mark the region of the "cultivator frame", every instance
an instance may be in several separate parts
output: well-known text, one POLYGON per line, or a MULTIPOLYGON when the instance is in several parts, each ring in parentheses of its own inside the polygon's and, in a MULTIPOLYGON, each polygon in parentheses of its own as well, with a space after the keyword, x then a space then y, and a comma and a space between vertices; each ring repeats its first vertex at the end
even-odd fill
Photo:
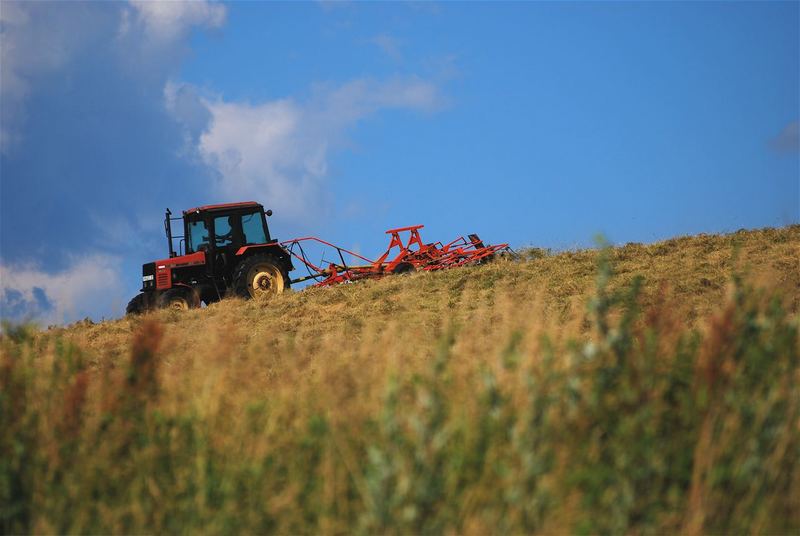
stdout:
POLYGON ((485 245, 476 234, 461 236, 446 244, 439 242, 426 244, 421 238, 420 231, 425 225, 415 225, 387 230, 386 234, 391 235, 389 245, 384 253, 377 260, 371 260, 359 254, 313 236, 292 239, 281 243, 291 256, 305 265, 309 275, 292 280, 292 284, 314 279, 314 287, 323 287, 366 279, 416 271, 430 271, 446 269, 485 262, 502 252, 511 252, 508 244, 485 245), (340 262, 327 262, 327 266, 317 265, 310 261, 303 245, 314 243, 336 250, 340 262), (348 264, 345 257, 349 257, 354 261, 348 264))

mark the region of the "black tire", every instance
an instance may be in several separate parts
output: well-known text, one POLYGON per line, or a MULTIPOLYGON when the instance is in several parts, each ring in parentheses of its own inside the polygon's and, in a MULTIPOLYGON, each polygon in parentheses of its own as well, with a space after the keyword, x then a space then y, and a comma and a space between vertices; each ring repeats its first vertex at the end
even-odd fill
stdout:
POLYGON ((145 297, 144 293, 140 293, 132 299, 129 302, 126 308, 126 315, 136 315, 143 314, 147 309, 145 297))
POLYGON ((412 263, 406 262, 402 262, 395 266, 395 267, 392 271, 393 274, 397 274, 399 275, 412 273, 416 271, 416 267, 412 263))
POLYGON ((166 309, 187 310, 199 306, 199 301, 196 296, 191 290, 182 288, 173 288, 162 293, 159 298, 158 302, 159 308, 166 309))
POLYGON ((220 300, 220 297, 216 288, 210 285, 203 285, 194 288, 200 301, 208 305, 214 303, 220 300))
POLYGON ((242 297, 263 300, 267 300, 283 292, 289 285, 288 276, 282 265, 272 254, 258 254, 247 258, 240 262, 234 272, 234 287, 237 294, 242 297))

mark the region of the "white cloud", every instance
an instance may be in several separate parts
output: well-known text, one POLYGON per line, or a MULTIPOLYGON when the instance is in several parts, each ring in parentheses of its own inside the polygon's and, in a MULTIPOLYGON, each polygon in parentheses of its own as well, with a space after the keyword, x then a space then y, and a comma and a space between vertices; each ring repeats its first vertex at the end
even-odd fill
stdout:
POLYGON ((34 78, 63 67, 71 57, 87 43, 94 32, 101 14, 90 10, 72 9, 65 5, 34 2, 23 3, 4 0, 0 6, 0 95, 0 105, 2 117, 0 128, 0 150, 6 152, 12 144, 20 140, 19 125, 24 119, 24 104, 30 93, 34 78))
POLYGON ((774 137, 770 142, 771 147, 776 151, 780 153, 788 153, 788 154, 800 152, 800 122, 797 120, 793 120, 788 123, 777 136, 774 137))
POLYGON ((0 316, 17 320, 32 319, 47 324, 67 322, 83 318, 91 314, 118 315, 123 311, 125 297, 119 277, 119 261, 116 257, 100 254, 91 254, 76 258, 64 271, 50 272, 33 263, 0 264, 0 316))
POLYGON ((126 34, 130 29, 132 24, 137 23, 142 25, 146 36, 156 44, 160 44, 172 42, 185 36, 193 26, 199 26, 209 28, 220 28, 226 21, 226 8, 221 4, 204 0, 174 1, 130 0, 130 4, 134 15, 135 22, 131 20, 130 12, 124 11, 120 26, 120 34, 126 34))
POLYGON ((0 4, 0 133, 0 151, 6 154, 14 144, 22 139, 26 103, 31 94, 43 81, 43 75, 64 71, 90 47, 114 47, 121 62, 131 64, 139 62, 146 71, 162 76, 163 70, 176 62, 185 50, 188 34, 193 27, 220 28, 225 22, 227 9, 223 5, 205 0, 189 1, 152 1, 132 0, 129 4, 65 2, 20 2, 4 0, 0 4), (115 35, 115 23, 118 29, 115 35))
POLYGON ((253 199, 266 200, 288 218, 300 221, 321 205, 325 195, 323 184, 327 174, 330 153, 345 146, 347 129, 383 109, 436 110, 441 104, 442 98, 436 85, 414 77, 387 80, 359 79, 340 86, 320 85, 314 89, 312 97, 305 102, 289 99, 281 99, 260 103, 230 102, 218 97, 198 96, 191 86, 168 84, 165 88, 165 101, 168 109, 192 131, 191 137, 197 157, 217 172, 219 195, 229 200, 253 199), (197 103, 201 104, 209 114, 203 127, 197 129, 199 113, 197 103), (196 105, 186 104, 193 93, 196 105))
POLYGON ((2 77, 0 81, 0 87, 4 96, 16 97, 26 92, 26 85, 20 76, 15 61, 19 53, 18 31, 27 25, 29 18, 28 13, 18 4, 14 2, 6 2, 0 8, 0 60, 2 60, 2 77))
POLYGON ((385 34, 379 34, 371 38, 370 42, 379 48, 388 56, 393 60, 398 61, 402 59, 401 47, 403 43, 393 36, 383 33, 385 34))

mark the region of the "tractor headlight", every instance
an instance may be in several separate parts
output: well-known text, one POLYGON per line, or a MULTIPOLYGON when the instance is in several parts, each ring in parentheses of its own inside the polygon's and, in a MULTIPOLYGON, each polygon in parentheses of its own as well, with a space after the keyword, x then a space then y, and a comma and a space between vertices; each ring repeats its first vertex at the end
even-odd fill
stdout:
POLYGON ((154 275, 146 275, 142 277, 143 282, 152 281, 154 280, 154 275))

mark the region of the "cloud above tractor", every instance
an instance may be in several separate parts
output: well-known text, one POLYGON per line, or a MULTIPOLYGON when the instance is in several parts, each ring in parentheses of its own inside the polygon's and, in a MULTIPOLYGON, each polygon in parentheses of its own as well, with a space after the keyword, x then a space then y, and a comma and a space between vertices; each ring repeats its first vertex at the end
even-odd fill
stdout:
POLYGON ((0 105, 2 116, 0 123, 0 150, 6 152, 23 138, 21 130, 25 117, 25 105, 31 93, 49 74, 64 69, 76 55, 86 48, 97 35, 100 28, 110 20, 106 9, 72 9, 68 6, 43 2, 19 2, 4 1, 0 10, 0 105))
POLYGON ((203 95, 197 88, 172 82, 167 84, 164 91, 166 108, 185 126, 188 145, 193 155, 216 172, 218 193, 224 200, 255 199, 268 199, 290 219, 301 220, 323 207, 327 194, 325 185, 331 154, 349 147, 347 132, 359 123, 385 110, 407 110, 421 112, 435 112, 445 103, 437 83, 413 76, 385 79, 359 78, 340 85, 319 84, 312 88, 311 95, 306 101, 290 98, 259 102, 229 101, 220 96, 203 95))
POLYGON ((0 86, 2 114, 0 125, 0 150, 7 152, 25 138, 26 105, 29 98, 42 84, 52 83, 47 76, 68 71, 90 50, 108 50, 125 70, 136 65, 140 76, 166 76, 164 70, 169 70, 186 51, 188 33, 195 27, 207 29, 219 28, 225 23, 227 12, 225 5, 205 0, 165 2, 132 0, 127 4, 110 2, 82 4, 69 3, 4 1, 0 10, 0 86))

